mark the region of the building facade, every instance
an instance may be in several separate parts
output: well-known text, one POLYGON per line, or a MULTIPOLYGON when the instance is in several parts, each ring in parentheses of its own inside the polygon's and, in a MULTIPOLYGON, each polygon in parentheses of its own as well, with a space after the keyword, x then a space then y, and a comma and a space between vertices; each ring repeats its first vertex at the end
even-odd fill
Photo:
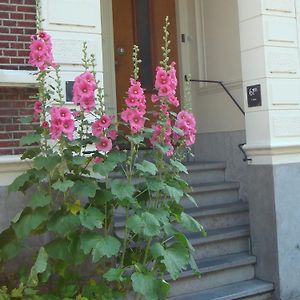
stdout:
MULTIPOLYGON (((300 0, 168 0, 172 8, 176 52, 180 79, 183 83, 185 75, 191 74, 192 79, 222 81, 244 111, 244 116, 219 84, 191 82, 192 108, 198 123, 198 138, 194 147, 195 161, 213 162, 226 162, 225 180, 240 182, 239 197, 249 204, 251 236, 251 252, 256 256, 255 277, 275 285, 270 299, 295 300, 300 298, 300 175, 300 0), (241 144, 248 157, 250 161, 243 161, 244 156, 239 148, 241 144)), ((127 69, 126 56, 130 51, 125 43, 139 39, 139 32, 133 30, 130 37, 119 31, 123 27, 128 29, 134 24, 127 21, 135 16, 129 14, 134 10, 138 13, 139 6, 132 1, 90 0, 42 0, 43 28, 52 35, 55 60, 61 65, 63 82, 71 82, 81 71, 81 56, 82 43, 86 40, 90 52, 96 55, 98 77, 104 85, 107 110, 111 112, 117 112, 119 102, 118 89, 120 85, 118 73, 124 64, 127 69), (116 6, 126 3, 127 10, 118 10, 116 6)), ((20 116, 31 114, 33 101, 30 97, 35 94, 37 88, 31 67, 27 64, 28 48, 31 35, 35 33, 35 18, 36 12, 34 0, 0 0, 0 223, 0 229, 6 226, 22 201, 22 195, 7 196, 6 187, 19 174, 28 167, 28 162, 20 162, 19 155, 23 151, 18 142, 21 136, 32 130, 29 126, 20 124, 18 120, 20 116)), ((165 9, 159 0, 150 0, 153 5, 148 40, 140 39, 146 43, 160 38, 156 26, 162 26, 160 18, 165 9)), ((67 94, 67 84, 63 84, 64 93, 67 94)))

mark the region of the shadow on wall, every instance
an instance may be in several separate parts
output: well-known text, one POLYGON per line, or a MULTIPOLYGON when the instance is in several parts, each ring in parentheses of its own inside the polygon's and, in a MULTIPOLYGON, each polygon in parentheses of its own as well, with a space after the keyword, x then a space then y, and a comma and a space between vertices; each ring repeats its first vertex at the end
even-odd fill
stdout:
POLYGON ((197 135, 196 143, 193 147, 193 152, 195 155, 195 157, 189 160, 200 161, 219 161, 226 162, 226 168, 225 177, 227 181, 236 181, 240 183, 240 196, 242 200, 247 201, 247 170, 248 166, 247 162, 243 162, 243 155, 238 146, 240 143, 245 143, 246 139, 245 130, 241 130, 239 131, 222 132, 210 133, 201 133, 197 135))

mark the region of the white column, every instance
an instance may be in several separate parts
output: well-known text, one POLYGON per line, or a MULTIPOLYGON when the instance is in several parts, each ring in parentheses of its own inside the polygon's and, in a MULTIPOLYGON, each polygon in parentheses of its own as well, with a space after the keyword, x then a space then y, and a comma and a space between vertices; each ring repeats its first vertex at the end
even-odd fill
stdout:
MULTIPOLYGON (((246 150, 253 160, 253 164, 274 164, 296 162, 300 162, 300 80, 299 49, 297 29, 296 7, 294 0, 239 0, 239 10, 242 68, 246 117, 246 127, 247 141, 246 150), (247 86, 261 85, 262 106, 248 107, 247 94, 247 86)), ((298 0, 296 2, 300 6, 298 0)))

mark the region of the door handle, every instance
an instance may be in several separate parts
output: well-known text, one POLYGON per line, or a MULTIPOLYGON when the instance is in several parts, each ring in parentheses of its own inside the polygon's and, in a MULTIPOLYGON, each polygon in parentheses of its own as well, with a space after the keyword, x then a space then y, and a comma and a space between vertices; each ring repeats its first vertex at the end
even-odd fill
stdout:
POLYGON ((116 50, 116 54, 121 56, 125 54, 125 48, 121 47, 118 47, 116 50))

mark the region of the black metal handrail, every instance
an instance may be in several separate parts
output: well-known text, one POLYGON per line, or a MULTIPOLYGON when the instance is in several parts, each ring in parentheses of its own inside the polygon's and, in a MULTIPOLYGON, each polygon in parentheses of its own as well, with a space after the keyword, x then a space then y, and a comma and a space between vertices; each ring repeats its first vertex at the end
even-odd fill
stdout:
POLYGON ((185 79, 186 81, 195 82, 209 83, 218 84, 224 89, 227 94, 231 99, 233 102, 244 116, 245 116, 245 112, 244 111, 238 102, 234 97, 223 83, 222 81, 212 80, 193 79, 188 79, 188 77, 189 76, 185 75, 185 79))
MULTIPOLYGON (((234 97, 223 83, 222 81, 212 80, 193 79, 189 79, 187 75, 185 75, 185 81, 193 82, 197 82, 208 83, 218 84, 222 87, 233 102, 244 116, 245 116, 245 113, 241 106, 240 106, 238 102, 234 97)), ((248 157, 243 147, 246 144, 244 143, 240 144, 238 146, 244 157, 243 160, 245 162, 252 161, 252 159, 248 157)))

